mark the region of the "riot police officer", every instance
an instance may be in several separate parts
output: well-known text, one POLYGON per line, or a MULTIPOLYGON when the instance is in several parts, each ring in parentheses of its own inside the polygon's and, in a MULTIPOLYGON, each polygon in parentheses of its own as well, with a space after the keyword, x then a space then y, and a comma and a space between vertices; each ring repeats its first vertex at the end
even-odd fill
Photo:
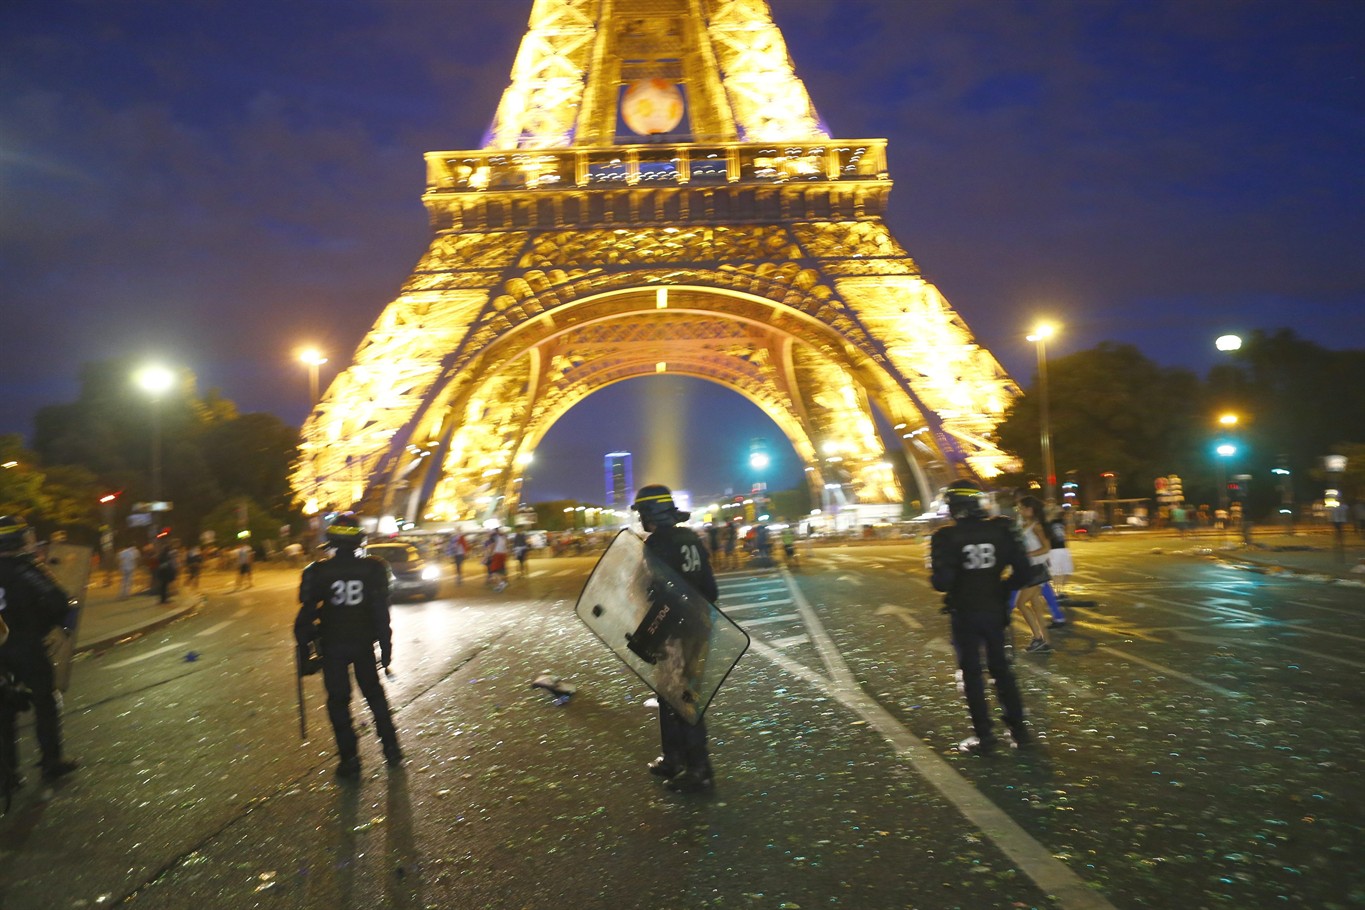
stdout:
MULTIPOLYGON (((644 545, 679 574, 708 600, 714 603, 719 593, 706 548, 697 533, 682 525, 691 515, 677 508, 669 487, 652 483, 639 489, 631 508, 639 514, 643 528, 648 534, 644 545)), ((696 724, 688 724, 665 700, 659 699, 659 714, 662 754, 649 764, 650 773, 665 779, 667 788, 679 792, 698 792, 713 787, 713 773, 709 760, 705 722, 700 718, 696 724)))
POLYGON ((987 668, 993 678, 1003 717, 1016 746, 1026 745, 1031 737, 1025 723, 1021 697, 1005 649, 1005 632, 1009 619, 1008 594, 1027 582, 1030 564, 1027 553, 1007 519, 988 517, 981 505, 982 489, 974 480, 958 480, 945 492, 953 524, 937 529, 931 540, 932 586, 945 594, 945 610, 951 614, 952 637, 975 735, 958 745, 962 752, 986 754, 997 746, 987 705, 980 656, 985 651, 987 668), (1011 575, 1003 576, 1008 566, 1011 575))
POLYGON ((345 512, 333 521, 325 533, 334 555, 312 563, 303 570, 299 594, 301 605, 294 627, 301 674, 314 672, 310 653, 315 644, 320 647, 320 660, 327 697, 327 711, 335 736, 340 760, 335 772, 342 778, 353 779, 360 775, 357 737, 350 712, 351 674, 370 708, 387 764, 397 767, 403 760, 387 699, 376 666, 374 645, 379 644, 381 665, 387 670, 392 658, 392 642, 388 567, 380 558, 358 554, 366 539, 357 517, 345 512))
POLYGON ((54 693, 54 670, 44 639, 55 628, 63 627, 69 620, 69 598, 48 571, 31 556, 32 531, 21 516, 0 516, 0 610, 11 634, 0 648, 0 672, 28 691, 23 693, 11 685, 9 695, 0 700, 0 772, 8 775, 8 785, 19 784, 16 715, 24 706, 23 701, 31 701, 35 716, 35 730, 40 750, 43 781, 50 783, 78 769, 77 762, 63 758, 60 716, 54 693))

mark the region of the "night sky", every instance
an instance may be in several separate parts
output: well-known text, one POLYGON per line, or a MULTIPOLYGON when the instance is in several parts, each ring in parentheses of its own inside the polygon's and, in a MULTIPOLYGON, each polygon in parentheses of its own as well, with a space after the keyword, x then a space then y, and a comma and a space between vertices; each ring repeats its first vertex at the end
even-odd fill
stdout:
MULTIPOLYGON (((1215 335, 1287 327, 1327 347, 1365 349, 1365 3, 1302 0, 1113 2, 858 0, 772 0, 774 14, 819 112, 837 138, 888 137, 893 192, 890 225, 924 271, 1022 385, 1032 382, 1034 349, 1022 337, 1040 316, 1066 326, 1050 350, 1057 356, 1107 340, 1131 342, 1161 364, 1207 371, 1215 335)), ((329 352, 323 383, 350 354, 427 247, 423 152, 478 147, 506 83, 532 0, 1 0, 0 10, 0 432, 30 433, 37 408, 74 399, 82 362, 138 354, 186 366, 245 410, 269 411, 294 424, 307 413, 307 378, 293 351, 307 341, 329 352)), ((530 498, 602 499, 602 455, 614 447, 636 451, 636 484, 651 450, 648 414, 667 401, 690 448, 684 478, 657 478, 704 493, 746 485, 749 440, 767 437, 778 460, 768 479, 777 488, 799 483, 801 469, 773 423, 735 393, 696 380, 624 382, 587 399, 549 432, 527 485, 530 498)))

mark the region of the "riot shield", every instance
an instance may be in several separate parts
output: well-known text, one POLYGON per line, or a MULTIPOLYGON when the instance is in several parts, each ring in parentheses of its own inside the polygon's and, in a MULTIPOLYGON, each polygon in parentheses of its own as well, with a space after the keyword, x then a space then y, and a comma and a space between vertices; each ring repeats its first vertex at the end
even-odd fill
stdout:
POLYGON ((54 667, 55 689, 66 692, 70 683, 71 666, 81 610, 85 606, 93 552, 91 547, 58 542, 49 544, 46 553, 46 567, 68 596, 71 608, 64 623, 69 632, 57 629, 50 633, 46 640, 49 655, 54 667))
POLYGON ((662 699, 688 723, 697 723, 736 662, 750 645, 749 636, 658 557, 646 549, 640 536, 623 529, 607 548, 584 586, 576 607, 577 616, 662 699))

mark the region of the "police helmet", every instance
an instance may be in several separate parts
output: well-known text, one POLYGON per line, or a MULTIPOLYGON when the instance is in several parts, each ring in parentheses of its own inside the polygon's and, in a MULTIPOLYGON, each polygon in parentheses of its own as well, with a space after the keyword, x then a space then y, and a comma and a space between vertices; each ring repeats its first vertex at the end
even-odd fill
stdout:
POLYGON ((30 527, 22 516, 14 515, 0 516, 0 552, 9 552, 26 549, 31 542, 32 536, 30 527))
POLYGON ((982 502, 984 492, 979 483, 972 479, 962 478, 952 482, 944 493, 950 514, 956 519, 972 517, 982 517, 986 514, 982 502))
POLYGON ((636 495, 635 500, 631 505, 631 509, 639 513, 642 524, 652 523, 657 524, 675 524, 685 521, 690 517, 690 513, 678 510, 669 487, 659 484, 651 484, 640 488, 636 495))
POLYGON ((353 512, 346 512, 336 516, 328 527, 326 534, 329 544, 336 548, 353 550, 364 546, 366 536, 358 518, 353 512))

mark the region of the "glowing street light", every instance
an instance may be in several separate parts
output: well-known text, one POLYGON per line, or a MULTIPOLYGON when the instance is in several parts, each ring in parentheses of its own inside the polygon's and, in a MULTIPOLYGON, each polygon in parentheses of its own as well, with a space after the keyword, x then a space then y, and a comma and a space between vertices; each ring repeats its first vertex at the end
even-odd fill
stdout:
POLYGON ((1227 334, 1218 337, 1215 341, 1215 346, 1217 350, 1225 352, 1232 352, 1240 349, 1242 345, 1242 340, 1240 336, 1233 334, 1227 334))
POLYGON ((158 503, 161 499, 161 485, 162 479, 161 450, 160 403, 161 397, 174 386, 175 376, 171 370, 159 364, 149 364, 138 369, 134 375, 134 382, 151 397, 153 438, 152 443, 152 499, 158 503))
POLYGON ((317 348, 308 347, 300 350, 297 355, 300 362, 308 366, 309 370, 310 405, 315 405, 319 397, 319 367, 329 361, 317 348))
POLYGON ((1050 437, 1050 420, 1047 367, 1046 343, 1056 332, 1056 327, 1049 323, 1038 323, 1032 333, 1026 336, 1026 340, 1035 344, 1038 364, 1040 392, 1040 423, 1041 449, 1044 466, 1044 498, 1048 503, 1055 499, 1056 474, 1053 459, 1050 437))

